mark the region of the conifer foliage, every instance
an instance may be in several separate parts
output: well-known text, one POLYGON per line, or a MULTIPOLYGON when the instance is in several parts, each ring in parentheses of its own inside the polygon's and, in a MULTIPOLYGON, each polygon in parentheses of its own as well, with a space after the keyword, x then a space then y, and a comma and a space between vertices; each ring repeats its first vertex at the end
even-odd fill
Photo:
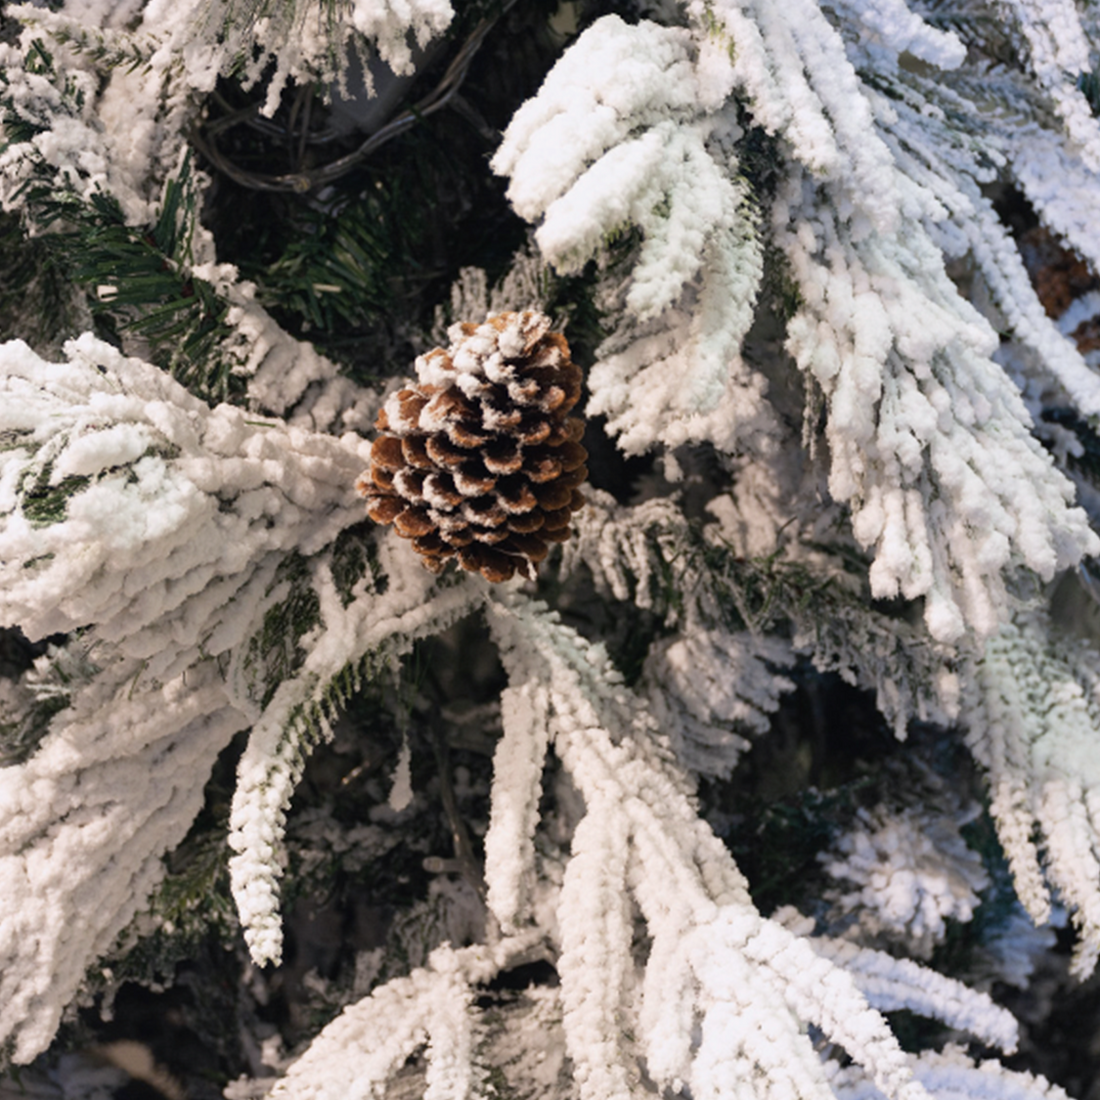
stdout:
POLYGON ((161 987, 215 935, 235 962, 234 1023, 199 1096, 505 1098, 1060 1099, 1082 1079, 1043 1042, 1056 991, 1072 999, 1100 960, 1100 349, 1100 16, 1071 0, 691 0, 684 3, 398 0, 65 0, 6 9, 0 62, 0 1049, 60 1097, 83 1096, 77 1059, 126 979, 161 987), (302 909, 335 911, 340 934, 316 940, 302 909))

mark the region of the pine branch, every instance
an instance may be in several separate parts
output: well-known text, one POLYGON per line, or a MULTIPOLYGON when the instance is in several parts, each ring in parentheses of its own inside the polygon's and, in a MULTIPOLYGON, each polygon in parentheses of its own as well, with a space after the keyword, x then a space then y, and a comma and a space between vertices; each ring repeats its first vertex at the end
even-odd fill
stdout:
MULTIPOLYGON (((783 534, 789 552, 749 558, 738 554, 718 529, 701 529, 687 522, 675 506, 661 501, 631 509, 614 506, 606 497, 593 496, 584 512, 578 514, 578 537, 567 546, 562 568, 567 572, 583 561, 593 573, 598 585, 619 600, 632 600, 655 611, 689 637, 716 626, 735 635, 747 631, 754 639, 787 633, 796 648, 808 651, 819 670, 839 672, 845 679, 875 691, 879 708, 901 737, 910 719, 950 721, 952 711, 948 654, 921 630, 900 617, 875 608, 865 592, 854 591, 844 563, 833 553, 815 560, 798 561, 802 549, 796 528, 783 534)), ((779 650, 771 651, 770 660, 781 665, 779 650)))
POLYGON ((75 285, 85 288, 93 316, 148 341, 155 361, 194 392, 212 402, 241 396, 243 385, 234 375, 235 364, 221 349, 234 334, 226 319, 231 305, 212 283, 194 275, 191 240, 197 215, 197 194, 191 182, 191 166, 185 160, 178 177, 167 182, 156 221, 147 227, 128 225, 119 204, 109 195, 95 192, 87 202, 72 192, 57 189, 57 179, 43 175, 23 188, 24 209, 38 231, 48 234, 40 238, 51 254, 50 263, 66 270, 75 285))
MULTIPOLYGON (((309 622, 310 600, 292 589, 297 554, 316 559, 359 515, 351 486, 364 460, 350 436, 344 442, 277 423, 251 425, 240 411, 223 404, 213 411, 160 371, 86 335, 67 346, 68 362, 48 365, 19 342, 3 345, 0 476, 4 489, 0 550, 4 572, 0 619, 21 622, 32 638, 85 628, 79 644, 90 651, 79 680, 53 694, 65 699, 31 757, 1 771, 0 871, 38 930, 28 938, 12 923, 0 938, 4 982, 0 1032, 18 1060, 27 1061, 46 1046, 88 967, 132 920, 163 876, 162 855, 182 839, 202 805, 205 776, 230 737, 264 715, 265 675, 286 675, 279 658, 309 622), (46 943, 57 946, 48 984, 35 977, 39 949, 46 943), (281 612, 290 636, 280 651, 270 636, 281 612), (163 492, 176 502, 166 510, 149 507, 163 492), (39 790, 31 813, 19 791, 39 790), (55 875, 71 859, 80 872, 55 875)), ((342 701, 351 687, 345 674, 291 700, 307 730, 342 701)), ((346 557, 341 589, 333 581, 316 593, 327 622, 337 622, 349 580, 356 598, 370 598, 367 578, 352 581, 346 557)), ((332 635, 309 633, 315 660, 318 646, 332 635)))
POLYGON ((235 852, 230 865, 233 891, 252 956, 257 962, 278 961, 282 946, 277 887, 282 865, 280 856, 287 808, 311 750, 331 736, 331 721, 366 677, 385 667, 410 648, 417 637, 437 632, 464 614, 480 599, 477 590, 465 585, 441 590, 429 600, 427 575, 412 564, 399 584, 400 571, 386 570, 389 580, 385 593, 371 600, 360 596, 344 606, 335 586, 329 565, 318 566, 313 580, 325 629, 303 643, 308 653, 294 677, 283 679, 255 723, 239 769, 230 822, 230 846, 235 852))
MULTIPOLYGON (((905 1060, 888 1031, 861 1002, 862 977, 885 967, 892 972, 884 984, 864 983, 872 1002, 901 996, 909 1007, 942 1013, 943 997, 923 992, 946 980, 879 955, 854 951, 850 975, 812 957, 814 941, 798 940, 778 923, 760 918, 728 853, 693 812, 682 773, 671 761, 646 712, 624 687, 600 649, 589 645, 542 606, 513 595, 488 603, 488 615, 514 690, 534 682, 547 699, 543 707, 515 709, 505 722, 519 721, 512 736, 545 742, 546 733, 585 801, 585 812, 574 834, 558 907, 563 947, 557 966, 562 984, 565 1030, 582 1097, 630 1097, 635 1058, 643 1058, 658 1087, 690 1087, 694 1095, 722 1097, 731 1083, 753 1073, 767 1095, 825 1096, 818 1060, 789 1028, 791 1011, 843 1044, 888 1095, 924 1096, 900 1064, 905 1060), (649 931, 645 976, 638 1000, 626 996, 632 975, 633 933, 626 895, 635 897, 649 931), (698 1027, 699 1044, 689 1038, 698 1027)), ((1015 1043, 1015 1022, 985 996, 960 993, 958 1022, 1009 1048, 1015 1043)), ((519 897, 513 885, 497 893, 495 879, 515 885, 524 872, 524 860, 487 861, 491 900, 519 897)), ((497 826, 512 834, 515 815, 499 815, 495 798, 487 852, 497 826)), ((498 914, 505 926, 517 917, 510 909, 498 914)), ((501 787, 515 777, 497 775, 501 787)))

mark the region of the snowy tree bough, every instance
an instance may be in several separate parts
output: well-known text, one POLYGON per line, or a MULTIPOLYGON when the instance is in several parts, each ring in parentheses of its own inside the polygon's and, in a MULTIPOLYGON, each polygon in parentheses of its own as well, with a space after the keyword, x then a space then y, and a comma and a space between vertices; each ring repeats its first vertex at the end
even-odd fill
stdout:
MULTIPOLYGON (((1095 288, 1051 316, 994 196, 1010 185, 1096 275, 1100 133, 1082 78, 1100 66, 1100 19, 1066 0, 932 7, 898 0, 690 0, 677 15, 586 20, 537 93, 518 104, 490 162, 542 259, 520 253, 492 296, 485 275, 466 267, 454 294, 511 318, 602 314, 589 372, 587 412, 627 456, 660 455, 664 471, 593 491, 570 540, 537 578, 427 576, 407 545, 366 521, 354 484, 370 461, 364 430, 401 399, 359 384, 263 308, 264 288, 242 280, 198 212, 219 196, 186 144, 219 80, 253 96, 258 133, 335 140, 285 108, 292 83, 344 92, 354 55, 411 76, 416 51, 461 23, 447 1, 168 4, 66 0, 57 12, 22 5, 23 41, 2 47, 0 204, 23 228, 80 256, 68 305, 77 317, 118 322, 117 344, 67 331, 50 347, 0 343, 0 622, 41 647, 35 664, 0 684, 0 895, 0 1044, 21 1064, 47 1050, 88 969, 136 928, 201 807, 212 766, 236 734, 247 732, 228 819, 228 882, 253 963, 282 960, 281 882, 294 850, 292 800, 311 754, 372 677, 396 675, 415 644, 476 620, 501 698, 470 743, 492 747, 492 767, 463 785, 490 804, 476 933, 438 936, 398 974, 364 951, 336 1016, 273 1084, 275 1097, 382 1096, 420 1051, 428 1098, 489 1096, 507 1031, 523 1094, 624 1100, 657 1090, 701 1098, 1060 1098, 1057 1087, 953 1047, 904 1053, 885 1015, 904 1007, 1008 1054, 1021 1038, 1016 1021, 987 993, 995 979, 1027 984, 1028 966, 951 976, 881 950, 884 941, 925 959, 949 920, 968 925, 995 885, 937 804, 868 808, 815 864, 857 888, 765 914, 717 830, 743 809, 706 802, 815 667, 869 690, 899 740, 912 720, 952 725, 987 778, 989 809, 1022 906, 1036 923, 1063 904, 1077 929, 1073 974, 1086 977, 1100 958, 1100 660, 1088 616, 1068 635, 1048 607, 1053 586, 1098 553, 1100 364, 1079 327, 1097 316, 1095 288), (534 957, 553 964, 557 982, 483 1012, 487 986, 534 957), (553 1081, 530 1068, 544 1039, 561 1047, 553 1081), (110 279, 112 254, 137 265, 110 279), (625 632, 623 671, 608 654, 625 632)), ((432 736, 443 746, 454 712, 437 705, 432 736)), ((430 347, 409 319, 393 319, 404 341, 430 347)), ((452 653, 458 677, 475 661, 452 653)))

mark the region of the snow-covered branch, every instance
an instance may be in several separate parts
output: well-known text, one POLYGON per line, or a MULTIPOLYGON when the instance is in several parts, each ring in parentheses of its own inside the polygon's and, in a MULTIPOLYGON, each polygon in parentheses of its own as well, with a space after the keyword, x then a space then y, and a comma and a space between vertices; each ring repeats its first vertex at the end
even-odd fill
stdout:
MULTIPOLYGON (((159 370, 87 335, 67 345, 68 362, 46 363, 20 342, 2 345, 0 477, 0 618, 34 639, 67 632, 82 672, 31 759, 1 770, 0 858, 8 897, 21 899, 2 937, 4 1006, 0 1029, 22 1062, 43 1050, 90 963, 104 952, 146 900, 162 873, 160 857, 181 840, 202 805, 203 787, 213 761, 235 732, 259 720, 279 721, 288 692, 302 705, 316 703, 308 690, 363 656, 353 631, 338 629, 343 611, 325 562, 329 546, 360 516, 352 485, 367 456, 361 439, 315 434, 274 421, 253 421, 240 409, 222 405, 212 410, 159 370), (301 584, 317 586, 313 615, 292 625, 311 665, 295 680, 279 685, 261 640, 265 617, 301 584)), ((370 577, 354 589, 361 602, 371 602, 370 577)))

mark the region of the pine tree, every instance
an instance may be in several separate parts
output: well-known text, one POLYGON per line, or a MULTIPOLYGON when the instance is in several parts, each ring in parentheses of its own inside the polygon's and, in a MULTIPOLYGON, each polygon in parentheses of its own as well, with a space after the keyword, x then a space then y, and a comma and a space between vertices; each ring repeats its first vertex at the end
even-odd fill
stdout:
POLYGON ((397 0, 66 0, 7 9, 0 46, 0 627, 0 1037, 4 1068, 49 1096, 92 1097, 130 1071, 169 1094, 178 1085, 113 1043, 148 1006, 204 1043, 201 1059, 153 1045, 193 1097, 785 1098, 1087 1098, 1100 936, 1100 547, 1100 16, 1067 0, 687 0, 683 3, 397 0))

